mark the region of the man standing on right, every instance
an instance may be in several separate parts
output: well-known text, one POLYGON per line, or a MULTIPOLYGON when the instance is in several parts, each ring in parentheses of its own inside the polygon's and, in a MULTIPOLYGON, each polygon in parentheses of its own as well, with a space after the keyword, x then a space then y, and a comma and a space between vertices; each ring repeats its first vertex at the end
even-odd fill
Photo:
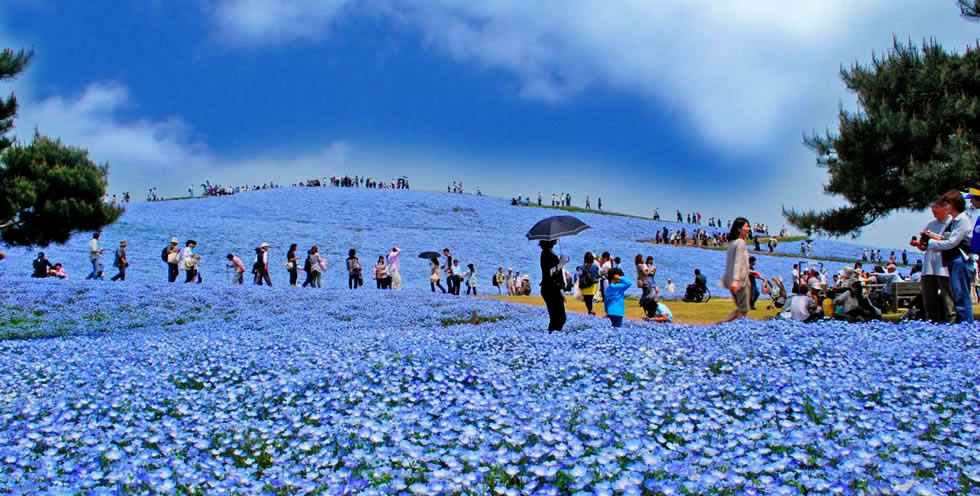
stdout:
POLYGON ((948 268, 956 316, 956 323, 970 323, 974 321, 972 305, 971 285, 975 277, 975 266, 970 255, 971 248, 970 239, 973 229, 970 224, 970 218, 965 214, 966 207, 963 195, 957 191, 951 190, 941 196, 946 206, 946 211, 953 221, 940 233, 926 233, 930 238, 928 249, 941 252, 943 265, 948 268))
POLYGON ((103 270, 103 269, 100 259, 103 252, 98 243, 100 236, 100 232, 95 232, 89 243, 89 253, 90 261, 92 264, 93 270, 86 278, 86 280, 93 279, 101 279, 103 270))

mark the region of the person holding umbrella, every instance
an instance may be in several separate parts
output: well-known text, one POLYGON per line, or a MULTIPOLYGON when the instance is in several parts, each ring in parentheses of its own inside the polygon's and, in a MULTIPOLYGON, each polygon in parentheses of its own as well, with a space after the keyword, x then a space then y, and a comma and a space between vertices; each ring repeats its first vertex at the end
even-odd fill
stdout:
POLYGON ((431 291, 434 293, 437 286, 438 286, 444 295, 448 291, 441 285, 441 268, 439 262, 439 258, 440 254, 438 252, 430 251, 419 253, 419 258, 430 260, 430 270, 431 270, 429 278, 431 291))
POLYGON ((557 240, 542 240, 538 242, 541 249, 540 263, 542 275, 541 286, 541 293, 549 314, 549 323, 548 332, 561 331, 566 321, 566 315, 562 290, 564 286, 560 260, 558 256, 552 252, 557 240))
POLYGON ((540 221, 533 226, 526 236, 528 240, 539 240, 539 245, 541 249, 540 264, 542 273, 541 292, 549 313, 549 332, 561 331, 566 321, 563 290, 566 287, 562 268, 569 258, 565 257, 560 258, 552 251, 559 237, 575 235, 590 227, 578 219, 572 216, 563 215, 550 217, 540 221))

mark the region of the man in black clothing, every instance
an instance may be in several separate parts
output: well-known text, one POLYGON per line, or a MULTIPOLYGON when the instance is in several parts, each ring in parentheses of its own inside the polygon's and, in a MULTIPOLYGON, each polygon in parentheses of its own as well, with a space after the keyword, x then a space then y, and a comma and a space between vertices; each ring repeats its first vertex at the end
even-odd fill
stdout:
POLYGON ((541 293, 549 314, 549 333, 556 331, 561 331, 566 321, 566 315, 562 290, 564 284, 563 280, 562 263, 558 256, 554 254, 552 250, 556 242, 543 240, 538 242, 541 249, 540 264, 542 274, 541 293))
POLYGON ((453 258, 449 249, 445 248, 442 252, 446 258, 445 266, 444 266, 446 277, 448 294, 458 294, 455 289, 456 283, 456 278, 454 277, 453 266, 453 258))
POLYGON ((33 272, 32 277, 37 278, 41 278, 48 277, 48 269, 54 266, 46 258, 44 252, 39 252, 38 256, 33 262, 33 272))

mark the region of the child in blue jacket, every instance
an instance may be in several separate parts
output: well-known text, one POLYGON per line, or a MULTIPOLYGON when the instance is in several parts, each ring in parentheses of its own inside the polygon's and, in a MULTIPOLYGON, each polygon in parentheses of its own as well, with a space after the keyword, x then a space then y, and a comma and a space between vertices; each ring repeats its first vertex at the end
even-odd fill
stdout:
POLYGON ((606 286, 604 302, 606 313, 610 320, 613 327, 617 328, 621 327, 625 313, 625 291, 633 285, 632 281, 626 278, 622 270, 614 267, 607 272, 607 279, 611 282, 606 286))

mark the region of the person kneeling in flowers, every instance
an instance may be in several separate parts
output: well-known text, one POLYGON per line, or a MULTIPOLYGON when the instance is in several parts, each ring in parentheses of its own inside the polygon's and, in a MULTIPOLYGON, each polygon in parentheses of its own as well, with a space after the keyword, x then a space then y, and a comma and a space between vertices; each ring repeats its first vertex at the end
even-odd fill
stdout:
POLYGON ((644 310, 645 314, 644 320, 649 322, 668 323, 673 323, 673 318, 672 313, 666 305, 657 301, 657 297, 659 296, 659 290, 655 290, 654 294, 643 300, 641 300, 641 305, 644 310))

